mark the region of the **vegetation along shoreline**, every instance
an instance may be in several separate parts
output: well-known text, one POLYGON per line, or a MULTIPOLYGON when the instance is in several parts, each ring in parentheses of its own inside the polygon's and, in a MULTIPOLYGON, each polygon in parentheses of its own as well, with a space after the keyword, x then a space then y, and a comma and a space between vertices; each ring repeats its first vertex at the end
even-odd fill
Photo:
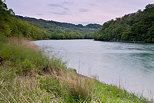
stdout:
MULTIPOLYGON (((50 58, 50 59, 43 54, 38 49, 38 47, 32 44, 25 42, 25 40, 32 40, 55 39, 75 39, 92 38, 94 37, 93 33, 100 27, 100 25, 94 24, 90 24, 86 27, 82 27, 82 25, 77 25, 73 27, 77 30, 62 27, 58 22, 58 26, 54 25, 44 26, 42 27, 36 23, 24 20, 20 18, 15 16, 13 10, 7 8, 7 5, 1 0, 0 1, 0 56, 1 60, 0 67, 0 102, 3 103, 149 103, 153 102, 146 99, 147 98, 137 96, 133 93, 129 93, 125 90, 118 88, 114 86, 101 83, 97 80, 90 78, 85 77, 78 74, 71 69, 66 66, 60 59, 54 58, 50 58), (83 33, 86 31, 90 31, 85 34, 83 33)), ((46 21, 41 21, 41 23, 46 23, 46 21)), ((147 38, 146 41, 152 40, 147 38)), ((150 33, 152 32, 150 28, 150 33)))

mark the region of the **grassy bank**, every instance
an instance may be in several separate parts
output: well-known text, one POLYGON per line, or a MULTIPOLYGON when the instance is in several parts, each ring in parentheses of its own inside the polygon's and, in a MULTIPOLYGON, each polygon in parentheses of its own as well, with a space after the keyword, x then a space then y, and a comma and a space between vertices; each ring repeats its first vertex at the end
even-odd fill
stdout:
POLYGON ((29 43, 23 38, 9 38, 0 34, 0 103, 151 103, 143 97, 138 97, 133 94, 129 93, 126 91, 118 88, 114 86, 110 85, 103 84, 96 80, 78 74, 74 71, 66 67, 66 65, 60 60, 56 58, 52 58, 50 59, 43 55, 36 46, 29 43))

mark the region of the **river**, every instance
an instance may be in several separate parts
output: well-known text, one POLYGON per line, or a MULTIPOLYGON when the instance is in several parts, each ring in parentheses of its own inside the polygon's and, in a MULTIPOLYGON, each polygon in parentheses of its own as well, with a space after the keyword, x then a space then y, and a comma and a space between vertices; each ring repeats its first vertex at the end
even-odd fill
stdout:
POLYGON ((152 97, 154 100, 154 44, 142 43, 133 43, 111 42, 105 42, 90 40, 40 40, 38 41, 34 41, 33 43, 39 46, 42 51, 48 56, 50 57, 55 56, 61 59, 66 63, 68 67, 76 69, 78 73, 91 77, 95 77, 96 78, 103 83, 112 84, 125 89, 130 92, 136 93, 138 95, 142 95, 146 97, 151 99, 152 97))

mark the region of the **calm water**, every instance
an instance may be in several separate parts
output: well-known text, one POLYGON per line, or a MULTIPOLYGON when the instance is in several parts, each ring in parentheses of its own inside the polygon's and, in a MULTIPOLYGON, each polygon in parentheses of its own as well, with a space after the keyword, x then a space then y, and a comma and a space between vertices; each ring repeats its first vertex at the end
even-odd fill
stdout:
POLYGON ((131 92, 135 92, 135 93, 140 95, 142 94, 146 97, 150 98, 154 98, 154 44, 148 44, 130 43, 108 42, 104 42, 89 40, 42 40, 38 41, 34 41, 34 43, 38 45, 44 53, 50 57, 55 56, 62 59, 63 61, 67 62, 67 66, 73 68, 74 68, 81 74, 83 74, 90 77, 96 77, 102 82, 119 86, 126 89, 131 92))

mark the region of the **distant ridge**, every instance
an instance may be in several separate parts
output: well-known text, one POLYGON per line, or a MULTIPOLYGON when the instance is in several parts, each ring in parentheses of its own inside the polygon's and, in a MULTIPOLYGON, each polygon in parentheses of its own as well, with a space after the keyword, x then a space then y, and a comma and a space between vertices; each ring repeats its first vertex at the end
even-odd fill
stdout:
POLYGON ((94 31, 101 27, 101 25, 99 24, 89 24, 85 26, 84 26, 81 24, 76 25, 71 23, 59 22, 51 20, 38 19, 29 17, 25 17, 17 15, 15 17, 20 19, 23 20, 31 22, 37 24, 38 26, 47 28, 50 27, 55 27, 63 29, 72 29, 82 31, 88 31, 89 30, 94 31))

